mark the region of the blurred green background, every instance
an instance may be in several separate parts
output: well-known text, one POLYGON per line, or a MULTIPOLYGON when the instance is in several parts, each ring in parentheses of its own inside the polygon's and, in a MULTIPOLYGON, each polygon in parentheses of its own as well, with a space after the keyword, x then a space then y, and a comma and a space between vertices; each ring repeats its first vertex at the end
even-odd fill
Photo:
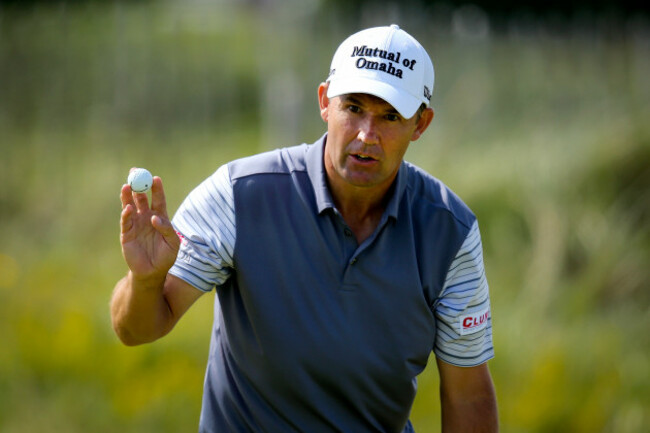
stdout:
MULTIPOLYGON (((318 0, 254 1, 167 1, 154 2, 76 1, 0 5, 0 433, 49 432, 196 432, 211 323, 213 295, 204 296, 170 335, 152 345, 127 349, 112 334, 108 305, 114 283, 126 272, 119 248, 119 191, 131 166, 144 166, 164 179, 171 214, 190 190, 225 161, 256 152, 316 140, 325 129, 317 111, 316 86, 326 77, 332 53, 343 38, 364 27, 398 22, 430 51, 437 71, 433 100, 436 116, 427 134, 410 148, 406 157, 442 179, 473 208, 481 224, 492 299, 496 358, 489 363, 498 391, 502 432, 645 432, 650 424, 650 29, 647 14, 587 10, 540 14, 524 8, 494 17, 477 6, 435 2, 361 3, 318 0)), ((440 431, 437 373, 433 362, 421 377, 412 419, 419 433, 440 431)))

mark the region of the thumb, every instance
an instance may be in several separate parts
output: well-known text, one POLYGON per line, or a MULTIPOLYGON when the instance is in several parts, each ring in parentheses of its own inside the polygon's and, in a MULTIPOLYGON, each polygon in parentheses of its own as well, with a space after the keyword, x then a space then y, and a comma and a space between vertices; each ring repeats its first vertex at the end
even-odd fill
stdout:
POLYGON ((151 219, 151 223, 154 228, 161 234, 170 245, 176 248, 180 245, 180 241, 176 232, 174 228, 169 219, 154 215, 151 219))

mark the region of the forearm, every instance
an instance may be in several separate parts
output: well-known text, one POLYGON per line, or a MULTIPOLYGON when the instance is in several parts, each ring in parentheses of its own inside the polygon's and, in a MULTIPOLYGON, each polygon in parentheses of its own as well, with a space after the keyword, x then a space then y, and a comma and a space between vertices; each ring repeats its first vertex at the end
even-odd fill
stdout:
POLYGON ((496 398, 493 393, 492 395, 477 396, 477 398, 461 402, 454 402, 442 396, 442 433, 494 433, 498 432, 498 415, 496 398))
POLYGON ((173 315, 164 293, 165 275, 145 280, 137 280, 130 271, 125 278, 119 281, 114 290, 111 302, 111 316, 114 330, 123 343, 130 346, 151 342, 167 334, 173 326, 173 315))
POLYGON ((440 391, 442 414, 442 433, 498 433, 498 417, 497 400, 494 385, 486 363, 473 367, 457 367, 442 361, 437 357, 437 362, 441 379, 440 391))

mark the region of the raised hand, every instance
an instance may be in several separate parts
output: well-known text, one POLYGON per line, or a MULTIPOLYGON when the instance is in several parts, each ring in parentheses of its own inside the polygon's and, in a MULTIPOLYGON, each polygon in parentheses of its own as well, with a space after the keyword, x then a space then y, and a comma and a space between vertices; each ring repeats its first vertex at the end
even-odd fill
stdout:
POLYGON ((128 184, 122 186, 121 193, 122 210, 121 217, 121 243, 123 256, 134 277, 139 279, 164 278, 176 259, 180 243, 179 239, 170 221, 167 213, 165 196, 162 181, 158 176, 153 178, 151 207, 150 208, 147 193, 134 193, 128 184))

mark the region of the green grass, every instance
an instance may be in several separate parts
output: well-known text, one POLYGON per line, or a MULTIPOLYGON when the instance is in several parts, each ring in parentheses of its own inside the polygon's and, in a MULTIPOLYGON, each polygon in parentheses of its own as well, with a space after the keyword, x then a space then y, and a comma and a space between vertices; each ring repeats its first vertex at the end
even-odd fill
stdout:
MULTIPOLYGON (((0 34, 0 239, 0 432, 172 432, 196 430, 212 315, 212 295, 203 297, 171 334, 155 344, 134 348, 123 347, 112 333, 107 305, 115 282, 125 273, 118 241, 119 190, 131 166, 144 166, 164 179, 171 213, 191 189, 224 162, 269 148, 313 141, 325 130, 316 108, 316 84, 325 77, 335 44, 361 24, 331 21, 326 25, 307 9, 265 13, 225 5, 115 4, 110 6, 38 7, 22 12, 3 10, 0 34), (294 31, 290 24, 299 15, 301 24, 294 31)), ((405 17, 403 26, 430 48, 436 68, 435 118, 430 130, 408 152, 407 157, 443 180, 469 204, 479 217, 492 296, 496 358, 489 363, 497 387, 503 432, 640 432, 650 421, 650 310, 649 279, 650 106, 648 28, 632 23, 607 36, 595 26, 554 35, 541 28, 468 41, 449 31, 418 25, 419 17, 405 17)), ((419 433, 439 432, 438 376, 433 363, 421 377, 412 419, 419 433)))

